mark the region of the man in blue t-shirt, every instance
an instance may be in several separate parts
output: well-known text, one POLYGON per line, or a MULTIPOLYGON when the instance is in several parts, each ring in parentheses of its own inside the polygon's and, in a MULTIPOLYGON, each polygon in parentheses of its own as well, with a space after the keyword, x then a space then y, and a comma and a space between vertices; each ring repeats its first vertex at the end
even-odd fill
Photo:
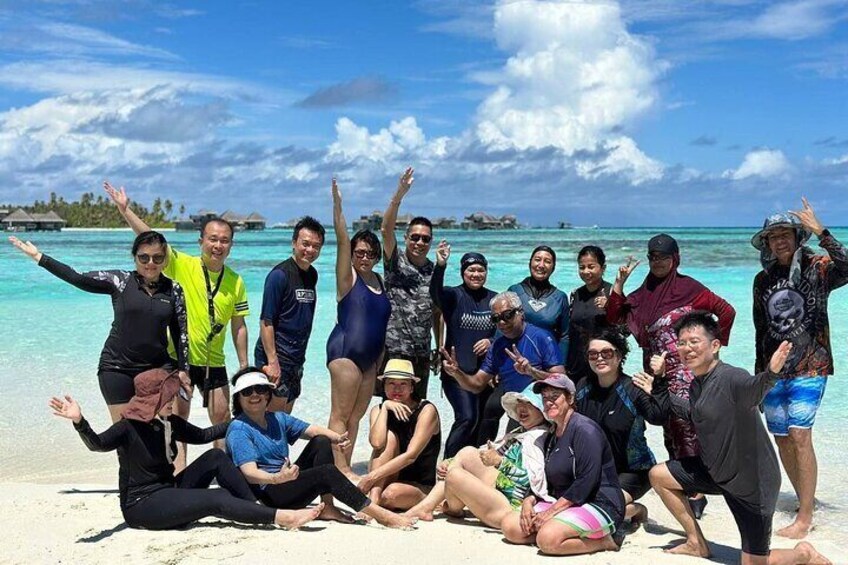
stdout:
POLYGON ((317 271, 311 265, 319 257, 325 236, 325 229, 318 221, 306 215, 295 226, 292 238, 292 256, 273 268, 265 280, 260 327, 260 335, 255 348, 255 364, 261 367, 277 387, 268 410, 291 413, 296 399, 300 396, 306 351, 312 328, 316 302, 317 271))
POLYGON ((560 348, 551 333, 526 322, 520 298, 515 292, 507 291, 496 295, 491 301, 491 320, 497 327, 500 334, 490 347, 480 369, 471 376, 460 369, 455 352, 442 349, 444 371, 457 380, 461 387, 472 392, 480 392, 487 386, 495 386, 494 391, 487 402, 483 412, 479 438, 482 442, 497 437, 500 420, 504 413, 500 400, 505 392, 519 392, 535 380, 544 380, 552 373, 565 373, 564 362, 560 348))

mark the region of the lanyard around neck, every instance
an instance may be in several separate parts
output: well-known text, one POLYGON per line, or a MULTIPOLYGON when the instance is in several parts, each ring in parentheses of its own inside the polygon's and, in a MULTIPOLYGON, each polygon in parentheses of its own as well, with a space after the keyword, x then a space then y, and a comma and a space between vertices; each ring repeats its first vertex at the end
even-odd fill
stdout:
POLYGON ((215 333, 214 328, 216 326, 214 306, 214 299, 220 288, 225 275, 225 270, 222 270, 216 282, 214 289, 212 288, 208 269, 206 265, 202 265, 205 283, 208 308, 208 312, 210 324, 210 328, 214 333, 210 334, 213 338, 215 333))

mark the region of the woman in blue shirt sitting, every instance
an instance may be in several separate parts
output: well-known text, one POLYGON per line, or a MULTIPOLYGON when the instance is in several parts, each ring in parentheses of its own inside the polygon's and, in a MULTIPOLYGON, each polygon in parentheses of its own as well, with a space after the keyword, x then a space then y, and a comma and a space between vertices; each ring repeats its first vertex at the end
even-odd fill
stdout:
POLYGON ((335 467, 331 444, 344 448, 350 442, 347 433, 339 434, 327 428, 305 422, 283 412, 267 412, 273 386, 259 369, 248 366, 233 377, 233 414, 235 418, 228 428, 226 439, 228 452, 261 502, 275 508, 303 508, 320 495, 325 505, 318 519, 351 522, 351 518, 333 505, 333 498, 339 500, 354 510, 375 518, 382 525, 397 528, 409 528, 416 520, 400 516, 373 503, 335 467), (289 458, 289 445, 301 438, 310 440, 293 465, 289 458))

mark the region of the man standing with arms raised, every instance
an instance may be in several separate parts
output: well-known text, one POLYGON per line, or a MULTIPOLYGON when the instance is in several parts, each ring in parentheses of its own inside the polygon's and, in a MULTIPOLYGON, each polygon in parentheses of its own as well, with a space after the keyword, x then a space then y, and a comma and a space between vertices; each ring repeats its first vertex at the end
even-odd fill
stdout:
MULTIPOLYGON (((431 363, 434 353, 431 347, 431 327, 439 345, 441 321, 438 311, 434 311, 429 289, 434 267, 433 262, 427 258, 433 237, 431 221, 424 217, 416 217, 411 220, 404 236, 404 250, 399 249, 395 234, 395 229, 399 208, 403 199, 410 189, 414 181, 412 168, 408 168, 400 178, 397 189, 386 210, 382 222, 385 284, 392 308, 386 335, 386 348, 383 364, 389 359, 406 359, 412 361, 415 374, 420 380, 414 387, 419 398, 426 398, 431 363)), ((378 385, 377 395, 383 393, 378 385)))
POLYGON ((763 407, 769 432, 774 435, 782 462, 799 500, 799 509, 794 522, 778 531, 777 535, 797 539, 805 537, 812 526, 817 478, 817 462, 812 439, 812 427, 825 390, 828 375, 834 372, 827 307, 829 292, 848 283, 848 254, 845 247, 820 223, 807 199, 802 198, 803 208, 799 211, 775 214, 766 219, 763 229, 752 238, 752 244, 760 251, 763 270, 756 275, 753 286, 753 316, 756 338, 756 371, 764 371, 770 357, 782 341, 788 341, 794 346, 781 374, 782 378, 764 398, 763 407), (805 243, 813 234, 827 254, 817 254, 805 243))
MULTIPOLYGON (((233 245, 233 228, 224 219, 214 218, 205 222, 201 228, 199 241, 201 257, 189 256, 168 245, 168 261, 163 273, 181 285, 185 294, 188 322, 189 346, 189 374, 192 386, 200 388, 212 425, 230 420, 229 390, 224 351, 226 325, 229 321, 240 368, 247 367, 248 332, 244 319, 249 313, 246 289, 242 277, 224 264, 233 245)), ((136 234, 151 230, 129 207, 129 200, 123 187, 117 190, 106 181, 103 186, 126 221, 136 234)), ((186 466, 186 449, 184 443, 179 443, 178 457, 174 463, 177 473, 186 466)), ((174 413, 187 420, 190 413, 190 402, 178 400, 174 413)), ((225 443, 217 439, 214 446, 224 450, 225 443)))
POLYGON ((296 399, 300 396, 306 351, 311 333, 316 303, 316 288, 318 275, 312 264, 319 257, 325 238, 325 229, 317 220, 306 215, 297 222, 292 237, 292 256, 274 267, 266 277, 263 296, 260 326, 260 335, 254 351, 255 364, 263 369, 271 381, 276 384, 268 410, 273 411, 281 410, 291 414, 296 399))

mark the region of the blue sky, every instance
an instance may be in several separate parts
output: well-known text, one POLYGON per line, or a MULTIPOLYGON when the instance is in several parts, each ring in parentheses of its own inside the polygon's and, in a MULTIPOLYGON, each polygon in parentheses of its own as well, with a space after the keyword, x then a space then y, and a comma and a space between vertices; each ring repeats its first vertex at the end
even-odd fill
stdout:
POLYGON ((756 225, 771 211, 798 206, 806 193, 827 224, 846 224, 848 176, 848 0, 565 0, 310 2, 182 2, 70 0, 13 1, 0 4, 0 201, 21 203, 44 198, 52 191, 70 198, 99 187, 104 178, 126 186, 131 197, 148 204, 157 196, 196 208, 258 210, 274 222, 308 213, 330 220, 329 178, 338 174, 349 218, 384 207, 404 166, 416 166, 416 183, 402 210, 432 216, 462 216, 474 211, 515 212, 524 223, 549 226, 562 219, 580 225, 756 225))

